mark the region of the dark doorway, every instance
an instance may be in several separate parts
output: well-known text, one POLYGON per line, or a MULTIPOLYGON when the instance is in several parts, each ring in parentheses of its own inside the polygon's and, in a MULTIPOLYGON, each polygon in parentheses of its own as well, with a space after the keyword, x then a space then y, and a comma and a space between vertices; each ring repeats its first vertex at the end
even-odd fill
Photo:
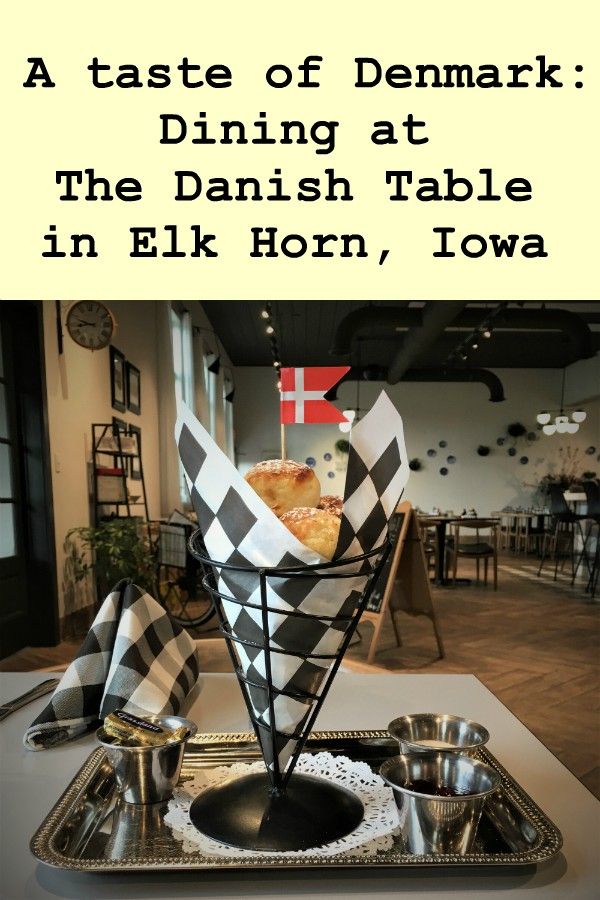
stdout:
POLYGON ((25 301, 0 301, 0 659, 28 645, 37 646, 57 644, 59 637, 50 459, 46 415, 46 396, 42 312, 40 303, 25 301))

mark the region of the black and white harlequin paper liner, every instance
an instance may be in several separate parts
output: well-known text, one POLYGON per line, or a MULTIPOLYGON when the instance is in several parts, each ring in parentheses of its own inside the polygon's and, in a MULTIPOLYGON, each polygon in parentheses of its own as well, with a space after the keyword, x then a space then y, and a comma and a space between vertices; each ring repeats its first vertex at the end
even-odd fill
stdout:
MULTIPOLYGON (((279 768, 283 772, 298 742, 289 736, 300 730, 313 705, 276 692, 308 691, 316 695, 333 660, 317 659, 313 655, 334 655, 340 646, 346 626, 320 617, 352 616, 368 578, 355 563, 356 578, 326 579, 313 572, 302 578, 268 578, 267 604, 277 612, 268 612, 271 676, 275 692, 274 708, 279 768), (314 618, 289 615, 294 611, 304 612, 314 618)), ((261 567, 294 567, 328 562, 296 539, 248 484, 186 406, 180 406, 176 430, 176 440, 201 531, 210 558, 234 565, 261 567)), ((388 523, 401 496, 409 474, 402 419, 384 391, 370 411, 352 430, 339 543, 334 558, 341 559, 370 551, 385 541, 388 523)), ((223 600, 223 609, 233 636, 250 644, 235 643, 242 671, 253 684, 244 686, 258 721, 266 727, 264 736, 259 732, 267 766, 273 767, 268 727, 270 723, 264 650, 251 645, 265 643, 262 609, 223 600)), ((223 595, 261 607, 258 574, 220 569, 218 589, 223 595)))
POLYGON ((76 657, 64 673, 48 704, 25 733, 23 741, 28 750, 42 750, 75 738, 97 726, 98 722, 116 709, 124 709, 133 713, 178 714, 185 700, 197 681, 199 669, 195 642, 178 624, 172 621, 162 606, 152 597, 136 585, 125 580, 118 583, 105 599, 76 657))

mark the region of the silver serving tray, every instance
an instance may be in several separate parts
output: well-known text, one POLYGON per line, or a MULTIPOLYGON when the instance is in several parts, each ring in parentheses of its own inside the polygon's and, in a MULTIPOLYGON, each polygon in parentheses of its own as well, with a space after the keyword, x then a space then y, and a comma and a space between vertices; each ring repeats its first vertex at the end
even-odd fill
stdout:
MULTIPOLYGON (((33 837, 30 846, 34 855, 44 863, 67 870, 91 872, 178 870, 202 870, 341 868, 406 867, 423 869, 445 867, 466 870, 492 866, 505 870, 534 865, 554 857, 562 847, 562 836, 557 828, 487 750, 480 751, 479 757, 500 772, 503 787, 487 799, 473 852, 465 856, 453 854, 414 856, 405 852, 400 837, 395 838, 393 847, 374 856, 284 857, 271 853, 258 857, 240 854, 239 859, 184 852, 162 819, 168 805, 133 806, 118 801, 113 773, 103 749, 99 748, 92 753, 33 837)), ((196 734, 187 744, 181 775, 182 782, 197 770, 261 758, 256 742, 251 733, 196 734)), ((397 754, 398 746, 385 731, 314 732, 305 747, 306 752, 328 751, 366 762, 376 771, 385 758, 397 754)))

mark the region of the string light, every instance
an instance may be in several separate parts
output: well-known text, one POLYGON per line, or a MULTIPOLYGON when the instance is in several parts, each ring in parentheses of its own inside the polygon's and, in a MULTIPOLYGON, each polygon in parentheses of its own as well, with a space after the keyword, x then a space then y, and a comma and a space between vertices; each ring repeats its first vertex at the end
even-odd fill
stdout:
POLYGON ((491 310, 488 307, 485 312, 485 317, 481 323, 474 328, 470 335, 461 341, 461 343, 451 351, 447 358, 447 362, 461 360, 465 362, 468 360, 468 352, 470 349, 475 350, 480 349, 480 339, 490 339, 493 334, 493 320, 500 316, 509 303, 504 300, 491 310))
POLYGON ((273 360, 272 364, 277 376, 276 386, 276 390, 281 391, 281 387, 280 372, 282 364, 280 358, 280 352, 278 346, 276 332, 272 312, 272 305, 268 301, 260 313, 260 317, 266 323, 265 328, 265 332, 269 339, 273 360))

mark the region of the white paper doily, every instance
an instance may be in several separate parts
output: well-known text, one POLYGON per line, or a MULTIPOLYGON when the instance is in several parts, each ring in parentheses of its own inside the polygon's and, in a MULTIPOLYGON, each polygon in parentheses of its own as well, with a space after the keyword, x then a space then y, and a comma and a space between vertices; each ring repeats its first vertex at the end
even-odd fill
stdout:
MULTIPOLYGON (((278 856, 335 856, 339 854, 370 856, 392 847, 394 833, 398 827, 398 816, 393 794, 377 774, 373 773, 368 764, 325 752, 314 754, 302 754, 299 758, 295 771, 324 778, 350 790, 363 802, 364 818, 356 830, 345 837, 321 847, 302 851, 279 851, 278 856)), ((189 819, 190 805, 200 791, 233 776, 264 772, 264 762, 258 761, 249 764, 239 763, 199 772, 192 779, 177 787, 169 803, 164 821, 171 829, 175 838, 182 842, 182 851, 223 857, 264 856, 264 852, 234 848, 216 841, 196 829, 189 819)))

